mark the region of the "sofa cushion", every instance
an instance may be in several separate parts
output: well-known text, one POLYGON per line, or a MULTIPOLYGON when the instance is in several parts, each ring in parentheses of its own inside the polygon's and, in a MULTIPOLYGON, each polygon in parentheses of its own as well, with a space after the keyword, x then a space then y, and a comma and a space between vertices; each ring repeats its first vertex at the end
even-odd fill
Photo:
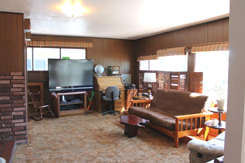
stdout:
POLYGON ((168 113, 164 113, 163 111, 155 109, 139 107, 130 107, 128 111, 130 115, 131 114, 132 114, 142 118, 150 120, 151 123, 159 125, 169 130, 174 131, 175 129, 175 118, 172 116, 168 115, 168 113))
POLYGON ((180 91, 172 90, 168 90, 158 89, 154 96, 154 97, 151 103, 151 108, 153 108, 161 110, 168 113, 168 115, 176 116, 177 115, 182 115, 200 113, 204 107, 207 100, 208 96, 203 95, 189 92, 180 91))

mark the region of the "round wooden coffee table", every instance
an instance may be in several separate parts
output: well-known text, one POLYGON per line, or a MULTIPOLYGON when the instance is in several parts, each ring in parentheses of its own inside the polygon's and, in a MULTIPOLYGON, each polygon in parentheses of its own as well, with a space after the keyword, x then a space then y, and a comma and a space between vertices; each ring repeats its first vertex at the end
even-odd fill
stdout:
POLYGON ((149 123, 150 121, 146 119, 143 119, 134 115, 123 115, 119 117, 121 118, 120 122, 121 124, 125 124, 124 136, 125 135, 129 136, 127 137, 129 138, 134 137, 136 136, 138 131, 138 127, 145 127, 145 126, 141 124, 144 124, 149 123))

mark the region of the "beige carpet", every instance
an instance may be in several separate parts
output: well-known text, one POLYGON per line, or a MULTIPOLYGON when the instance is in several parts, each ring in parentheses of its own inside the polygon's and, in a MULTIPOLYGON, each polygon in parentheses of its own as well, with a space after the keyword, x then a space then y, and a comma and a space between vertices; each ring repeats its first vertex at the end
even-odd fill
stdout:
POLYGON ((139 129, 137 137, 129 138, 123 134, 124 132, 124 125, 119 122, 119 116, 113 116, 109 115, 103 116, 98 113, 90 113, 86 115, 55 118, 45 119, 41 121, 32 121, 28 122, 28 130, 29 144, 17 145, 14 155, 13 160, 14 163, 52 163, 75 162, 79 163, 88 162, 98 163, 103 162, 145 162, 149 163, 153 162, 170 163, 188 163, 188 151, 186 147, 187 141, 180 141, 179 149, 174 147, 174 139, 168 137, 148 127, 139 129))

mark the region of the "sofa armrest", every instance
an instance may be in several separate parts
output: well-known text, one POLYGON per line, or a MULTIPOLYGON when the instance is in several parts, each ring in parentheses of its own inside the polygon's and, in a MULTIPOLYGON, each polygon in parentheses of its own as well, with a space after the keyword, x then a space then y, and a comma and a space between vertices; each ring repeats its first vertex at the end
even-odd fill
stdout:
POLYGON ((187 145, 188 150, 196 152, 202 154, 215 155, 220 156, 224 155, 224 142, 221 143, 219 140, 207 141, 206 141, 195 139, 196 140, 191 140, 187 145))
MULTIPOLYGON (((210 120, 210 115, 214 114, 210 112, 206 112, 204 113, 190 114, 186 115, 182 115, 174 116, 175 118, 175 132, 177 137, 182 137, 188 135, 186 134, 190 135, 200 133, 204 126, 204 122, 208 120, 210 120), (183 133, 180 132, 185 132, 185 134, 183 133)), ((207 139, 208 131, 207 129, 204 134, 204 138, 205 140, 207 139)))
POLYGON ((182 115, 174 116, 175 118, 180 119, 194 118, 197 117, 203 117, 212 115, 214 113, 209 112, 206 112, 202 113, 192 114, 182 115))

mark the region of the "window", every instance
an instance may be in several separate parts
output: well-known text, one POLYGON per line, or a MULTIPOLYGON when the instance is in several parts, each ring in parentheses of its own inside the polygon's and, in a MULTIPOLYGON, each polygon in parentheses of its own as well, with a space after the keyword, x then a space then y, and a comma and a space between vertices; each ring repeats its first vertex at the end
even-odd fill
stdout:
POLYGON ((208 95, 213 98, 218 99, 227 99, 228 81, 228 69, 229 51, 223 51, 221 52, 208 52, 196 53, 196 62, 195 71, 198 72, 203 72, 203 93, 208 95))
POLYGON ((63 57, 68 57, 71 59, 86 59, 86 51, 85 49, 81 49, 63 48, 48 48, 28 47, 27 50, 27 70, 30 71, 34 70, 35 71, 47 71, 48 69, 48 59, 60 59, 63 57))
POLYGON ((62 48, 61 51, 61 58, 65 57, 69 57, 71 59, 86 59, 85 49, 68 49, 62 48))
POLYGON ((149 61, 147 60, 143 60, 145 61, 139 61, 139 70, 143 70, 141 71, 145 70, 148 70, 149 61))
POLYGON ((158 60, 140 61, 139 66, 139 70, 145 71, 143 70, 158 71, 187 71, 187 66, 188 60, 187 55, 179 55, 177 56, 172 56, 164 57, 160 57, 159 60, 158 60))
POLYGON ((187 71, 188 55, 175 55, 177 56, 173 56, 161 57, 159 59, 159 66, 158 64, 159 70, 164 71, 187 71))
POLYGON ((60 57, 60 49, 58 48, 33 48, 33 56, 34 66, 34 70, 40 71, 41 70, 48 70, 48 59, 59 59, 60 57))
POLYGON ((27 48, 27 70, 30 71, 32 70, 32 48, 27 48))

